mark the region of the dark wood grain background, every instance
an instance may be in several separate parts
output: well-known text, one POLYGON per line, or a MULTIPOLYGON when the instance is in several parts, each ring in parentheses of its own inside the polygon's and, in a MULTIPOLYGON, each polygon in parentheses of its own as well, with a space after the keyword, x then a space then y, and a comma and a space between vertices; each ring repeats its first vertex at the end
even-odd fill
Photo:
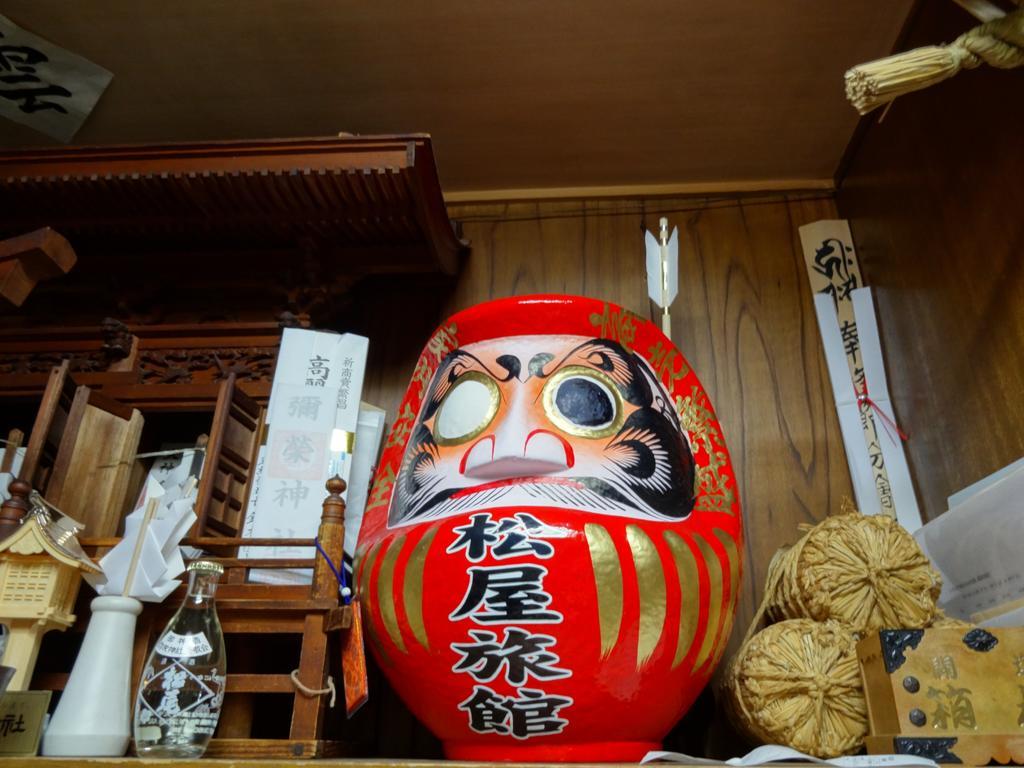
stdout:
MULTIPOLYGON (((849 219, 866 281, 874 287, 892 400, 901 424, 911 433, 906 452, 919 499, 929 520, 947 509, 947 496, 1024 455, 1024 81, 1024 70, 997 70, 983 67, 896 101, 882 123, 871 117, 837 195, 839 214, 849 219)), ((921 3, 907 31, 906 48, 952 40, 975 22, 953 3, 921 3)))

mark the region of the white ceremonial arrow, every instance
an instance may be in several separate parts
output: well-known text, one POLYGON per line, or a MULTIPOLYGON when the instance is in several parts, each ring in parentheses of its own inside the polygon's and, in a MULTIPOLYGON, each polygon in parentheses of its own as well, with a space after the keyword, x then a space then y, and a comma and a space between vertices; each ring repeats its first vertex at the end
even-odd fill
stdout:
POLYGON ((645 232, 646 261, 648 284, 648 292, 650 299, 662 309, 662 329, 664 334, 671 339, 671 324, 669 307, 678 294, 678 228, 674 228, 670 237, 668 233, 668 218, 662 217, 659 222, 660 228, 660 241, 649 231, 645 232))

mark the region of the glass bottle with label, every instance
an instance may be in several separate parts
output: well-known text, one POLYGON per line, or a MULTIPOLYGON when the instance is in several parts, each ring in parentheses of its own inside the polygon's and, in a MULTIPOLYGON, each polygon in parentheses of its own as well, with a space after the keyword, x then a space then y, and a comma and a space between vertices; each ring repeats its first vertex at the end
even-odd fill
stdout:
POLYGON ((195 758, 203 754, 216 727, 223 701, 226 675, 224 640, 214 601, 217 583, 224 570, 219 564, 208 561, 197 561, 188 565, 189 584, 186 599, 159 638, 145 665, 136 700, 134 727, 136 751, 140 757, 165 758, 195 758))

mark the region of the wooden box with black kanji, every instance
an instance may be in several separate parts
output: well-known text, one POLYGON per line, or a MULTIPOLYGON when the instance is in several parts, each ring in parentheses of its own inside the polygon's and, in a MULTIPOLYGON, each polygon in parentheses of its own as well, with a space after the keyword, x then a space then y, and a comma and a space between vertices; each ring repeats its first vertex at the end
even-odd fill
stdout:
POLYGON ((863 638, 857 648, 868 708, 870 735, 865 739, 869 754, 912 754, 932 758, 938 762, 976 765, 1024 763, 1024 628, 983 629, 936 628, 912 630, 881 630, 863 638))

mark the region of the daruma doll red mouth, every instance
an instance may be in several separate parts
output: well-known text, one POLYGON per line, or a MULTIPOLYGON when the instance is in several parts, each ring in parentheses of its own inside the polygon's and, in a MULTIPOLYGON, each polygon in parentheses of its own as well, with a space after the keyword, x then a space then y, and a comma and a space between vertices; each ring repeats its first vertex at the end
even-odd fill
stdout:
POLYGON ((422 352, 383 453, 360 534, 355 572, 373 651, 387 678, 413 712, 438 735, 451 759, 539 761, 636 761, 659 743, 707 683, 729 637, 739 584, 742 529, 735 479, 723 438, 706 394, 682 355, 653 324, 612 304, 582 297, 534 296, 493 301, 461 312, 443 324, 422 352))

